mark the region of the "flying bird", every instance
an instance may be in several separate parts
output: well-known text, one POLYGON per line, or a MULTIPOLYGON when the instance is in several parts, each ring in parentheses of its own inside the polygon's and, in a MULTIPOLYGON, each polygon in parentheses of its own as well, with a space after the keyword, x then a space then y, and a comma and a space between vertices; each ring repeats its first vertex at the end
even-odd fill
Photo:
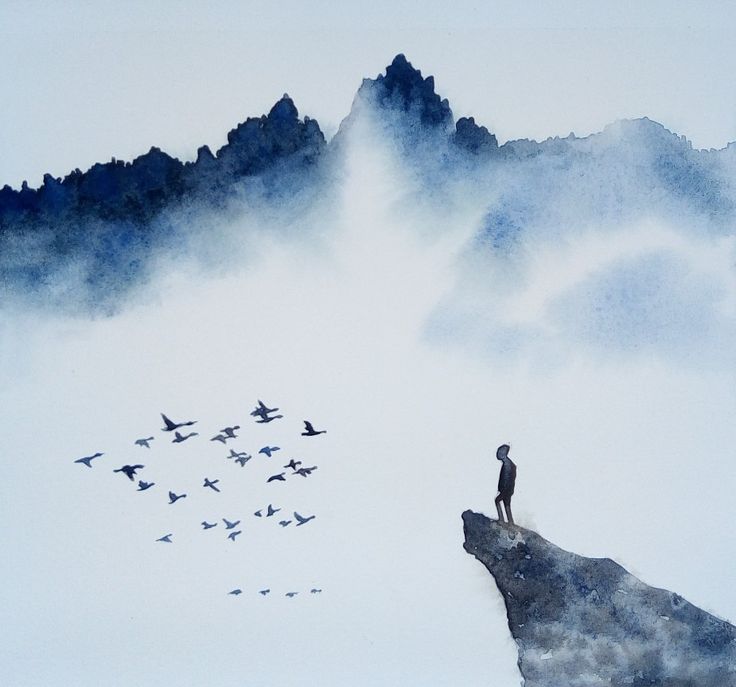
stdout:
POLYGON ((226 529, 232 529, 238 525, 241 521, 240 520, 233 522, 228 521, 228 520, 223 518, 223 522, 225 523, 226 529))
POLYGON ((260 509, 255 512, 254 511, 254 515, 258 517, 262 517, 262 509, 260 509))
POLYGON ((149 442, 155 439, 152 435, 151 437, 138 439, 133 443, 136 445, 141 447, 145 447, 150 449, 150 445, 149 442))
POLYGON ((170 420, 165 414, 161 413, 162 418, 164 422, 165 426, 161 431, 174 431, 182 427, 186 426, 190 426, 196 423, 196 421, 191 421, 180 423, 176 423, 170 420))
POLYGON ((253 457, 249 454, 246 453, 241 455, 235 459, 235 462, 240 464, 242 468, 243 466, 244 468, 245 464, 253 457))
POLYGON ((298 474, 304 477, 306 477, 312 473, 313 471, 317 469, 317 466, 313 466, 311 467, 306 467, 298 468, 300 469, 294 471, 294 474, 298 474))
POLYGON ((310 591, 311 594, 317 594, 322 592, 322 590, 321 589, 313 588, 310 591))
POLYGON ((169 500, 170 498, 169 504, 173 504, 178 500, 187 496, 186 494, 178 495, 173 492, 174 491, 169 491, 169 500))
POLYGON ((274 508, 271 503, 268 506, 267 513, 267 517, 270 517, 281 510, 281 508, 274 508))
POLYGON ((262 447, 259 451, 259 454, 265 454, 268 458, 272 457, 272 454, 277 451, 280 450, 280 447, 274 446, 264 446, 266 447, 262 447))
POLYGON ((121 472, 125 474, 131 481, 134 481, 134 476, 137 470, 144 468, 146 466, 138 464, 139 465, 125 465, 118 469, 113 470, 113 472, 121 472))
POLYGON ((284 416, 280 414, 279 415, 269 416, 261 416, 261 418, 257 420, 256 419, 256 423, 268 423, 277 419, 283 418, 284 416))
POLYGON ((299 593, 297 592, 288 592, 284 595, 286 596, 290 598, 296 597, 295 596, 299 593))
POLYGON ((183 442, 189 438, 194 436, 198 436, 198 433, 192 432, 186 435, 183 435, 177 431, 175 431, 175 437, 172 441, 172 443, 179 443, 183 442))
POLYGON ((242 590, 238 588, 235 589, 229 592, 230 595, 236 595, 236 596, 242 593, 242 590))
POLYGON ((220 430, 220 432, 226 435, 226 437, 231 438, 236 438, 235 430, 241 429, 240 428, 239 424, 235 426, 230 426, 220 430))
POLYGON ((298 521, 297 527, 305 524, 316 517, 315 515, 304 517, 299 514, 296 512, 293 513, 295 519, 298 521))
POLYGON ((170 533, 156 540, 157 542, 161 542, 172 543, 171 537, 174 535, 170 533))
POLYGON ((242 533, 242 531, 238 531, 240 530, 232 532, 228 535, 228 539, 232 540, 234 542, 236 537, 242 533))
POLYGON ((260 400, 258 400, 258 404, 254 410, 249 414, 254 417, 259 417, 263 418, 268 416, 270 413, 275 412, 279 410, 279 408, 269 408, 260 400))
POLYGON ((219 441, 223 444, 227 444, 226 443, 229 437, 222 434, 218 434, 210 439, 210 441, 219 441))
POLYGON ((314 429, 313 425, 308 421, 304 419, 305 431, 300 434, 303 436, 315 436, 326 432, 326 430, 322 430, 318 431, 314 429))
POLYGON ((228 459, 236 458, 236 459, 241 457, 244 456, 248 456, 250 455, 245 452, 241 452, 239 453, 234 451, 234 449, 230 449, 230 455, 227 456, 228 459))
POLYGON ((74 461, 74 463, 78 463, 83 464, 90 468, 92 467, 91 462, 95 459, 104 455, 104 453, 97 452, 93 455, 81 458, 74 461))
POLYGON ((284 475, 286 474, 282 472, 278 474, 270 476, 267 480, 267 484, 268 482, 277 481, 286 481, 284 475))
POLYGON ((217 479, 213 480, 209 480, 208 478, 204 478, 204 482, 203 487, 208 487, 214 490, 215 491, 220 492, 220 490, 216 485, 221 480, 217 479))
POLYGON ((211 528, 216 527, 217 523, 215 523, 211 524, 206 521, 202 521, 201 525, 202 525, 204 530, 210 529, 211 528))
POLYGON ((270 594, 270 589, 264 589, 259 591, 259 594, 266 596, 269 592, 270 594))
POLYGON ((284 527, 288 526, 291 522, 291 520, 282 520, 278 522, 280 526, 284 527))
POLYGON ((143 491, 148 489, 155 485, 153 482, 149 483, 142 480, 138 480, 138 491, 143 491))
POLYGON ((296 461, 292 458, 288 464, 283 466, 285 468, 289 468, 293 470, 295 472, 297 471, 297 467, 302 464, 302 461, 296 461))

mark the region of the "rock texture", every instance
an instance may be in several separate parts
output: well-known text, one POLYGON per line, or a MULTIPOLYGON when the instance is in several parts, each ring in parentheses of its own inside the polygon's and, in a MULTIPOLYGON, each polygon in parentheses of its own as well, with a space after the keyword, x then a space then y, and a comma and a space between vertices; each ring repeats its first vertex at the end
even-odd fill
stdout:
POLYGON ((726 687, 736 685, 736 627, 696 607, 675 593, 646 585, 612 560, 588 558, 562 550, 532 531, 516 526, 506 526, 477 513, 466 511, 463 515, 466 551, 482 562, 493 576, 505 602, 509 627, 518 647, 518 663, 526 687, 577 687, 643 685, 674 687, 726 687))

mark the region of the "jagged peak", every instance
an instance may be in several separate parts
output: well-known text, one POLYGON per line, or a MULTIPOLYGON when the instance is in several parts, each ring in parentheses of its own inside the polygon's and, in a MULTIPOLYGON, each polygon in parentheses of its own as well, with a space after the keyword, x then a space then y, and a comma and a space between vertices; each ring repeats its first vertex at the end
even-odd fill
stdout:
POLYGON ((358 93, 371 93, 377 106, 398 109, 417 116, 422 124, 434 127, 448 127, 452 125, 453 116, 447 99, 442 99, 435 91, 434 76, 423 77, 421 71, 413 66, 402 53, 398 53, 387 67, 384 74, 380 74, 374 79, 364 79, 358 93))

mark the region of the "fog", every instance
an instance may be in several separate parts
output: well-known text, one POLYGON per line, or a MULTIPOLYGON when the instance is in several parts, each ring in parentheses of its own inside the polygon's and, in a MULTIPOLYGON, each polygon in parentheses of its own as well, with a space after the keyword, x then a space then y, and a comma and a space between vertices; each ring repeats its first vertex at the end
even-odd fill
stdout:
POLYGON ((730 529, 736 473, 729 448, 734 442, 732 242, 649 216, 605 232, 595 226, 526 248, 525 258, 511 265, 471 250, 485 211, 485 200, 466 188, 417 204, 418 180, 393 149, 359 122, 349 131, 342 174, 333 194, 296 220, 253 215, 227 223, 213 217, 211 233, 195 231, 179 252, 159 255, 156 276, 111 317, 76 318, 4 307, 0 367, 6 465, 0 501, 6 544, 0 567, 4 616, 0 654, 0 678, 11 685, 307 685, 518 685, 520 680, 501 598, 485 568, 463 551, 461 512, 467 507, 493 514, 499 443, 509 443, 519 471, 513 509, 518 523, 579 554, 613 558, 650 584, 671 589, 722 618, 736 619, 731 567, 736 548, 730 529), (177 420, 197 420, 198 436, 176 446, 161 430, 160 411, 177 420), (251 514, 270 503, 317 518, 299 529, 251 514), (140 462, 155 487, 141 494, 113 467, 140 462), (292 457, 319 468, 309 477, 266 483, 292 457), (258 426, 248 414, 259 398, 282 409, 284 419, 258 426), (238 540, 226 541, 222 526, 204 533, 198 523, 223 518, 243 520, 238 540), (631 292, 607 320, 600 304, 624 281, 631 292), (224 447, 208 439, 232 423, 242 425, 241 437, 224 447), (243 469, 224 458, 231 447, 255 455, 243 469), (632 347, 618 334, 603 334, 597 319, 640 339, 632 347), (328 433, 311 439, 299 436, 305 418, 328 433), (201 488, 203 477, 221 478, 221 495, 201 488), (106 453, 88 469, 72 461, 98 451, 106 453), (256 453, 266 443, 283 448, 270 459, 256 453), (155 435, 150 451, 133 445, 135 438, 155 435), (168 488, 189 497, 168 506, 168 488), (171 531, 172 545, 154 541, 171 531))

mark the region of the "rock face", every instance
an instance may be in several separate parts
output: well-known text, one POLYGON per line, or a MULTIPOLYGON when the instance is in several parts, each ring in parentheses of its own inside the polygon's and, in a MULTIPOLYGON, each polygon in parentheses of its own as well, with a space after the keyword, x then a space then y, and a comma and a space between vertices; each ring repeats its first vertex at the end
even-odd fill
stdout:
POLYGON ((560 549, 532 531, 516 526, 505 526, 480 514, 468 510, 463 515, 466 551, 482 562, 493 576, 505 602, 509 627, 518 647, 518 663, 526 687, 591 687, 599 685, 652 685, 671 687, 724 687, 736 685, 736 627, 696 607, 675 593, 648 586, 610 559, 587 558, 560 549))

